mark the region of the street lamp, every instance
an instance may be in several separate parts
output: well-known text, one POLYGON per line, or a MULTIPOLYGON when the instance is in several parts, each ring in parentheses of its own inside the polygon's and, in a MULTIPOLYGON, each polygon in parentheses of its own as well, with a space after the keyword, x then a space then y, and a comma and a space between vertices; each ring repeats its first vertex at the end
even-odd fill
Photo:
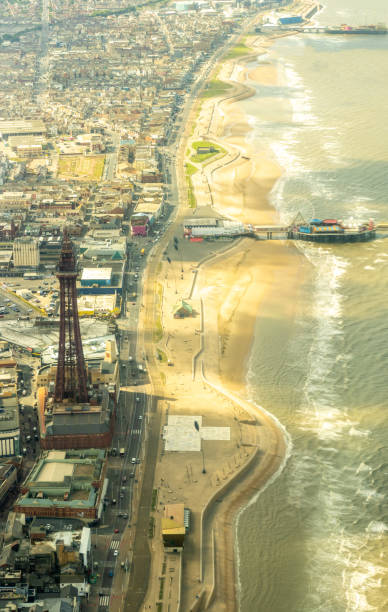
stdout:
MULTIPOLYGON (((203 465, 202 473, 204 474, 206 473, 205 464, 204 454, 203 445, 200 436, 201 451, 202 455, 203 465)), ((198 433, 200 432, 200 427, 198 422, 196 421, 194 421, 194 426, 198 433)))

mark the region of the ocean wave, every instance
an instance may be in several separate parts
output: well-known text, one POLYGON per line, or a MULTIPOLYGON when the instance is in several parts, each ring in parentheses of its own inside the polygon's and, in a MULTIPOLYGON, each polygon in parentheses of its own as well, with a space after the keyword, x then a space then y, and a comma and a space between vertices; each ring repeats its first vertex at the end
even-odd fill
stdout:
POLYGON ((366 529, 367 533, 383 534, 387 532, 388 531, 388 527, 384 522, 380 521, 371 521, 368 525, 366 529))

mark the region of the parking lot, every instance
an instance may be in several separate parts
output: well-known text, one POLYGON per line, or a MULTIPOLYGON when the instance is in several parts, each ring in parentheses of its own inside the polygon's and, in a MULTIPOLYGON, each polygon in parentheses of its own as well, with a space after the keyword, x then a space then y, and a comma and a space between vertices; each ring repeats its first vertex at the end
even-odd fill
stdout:
POLYGON ((39 309, 44 309, 49 316, 53 316, 57 313, 58 305, 58 282, 54 275, 49 277, 34 280, 21 278, 0 278, 0 318, 17 318, 20 316, 39 314, 39 309))

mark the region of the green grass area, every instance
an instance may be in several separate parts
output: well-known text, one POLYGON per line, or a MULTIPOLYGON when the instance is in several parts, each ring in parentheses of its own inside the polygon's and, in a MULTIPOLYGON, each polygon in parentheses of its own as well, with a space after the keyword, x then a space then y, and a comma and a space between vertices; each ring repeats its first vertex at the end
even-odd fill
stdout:
POLYGON ((166 353, 158 348, 156 349, 157 355, 157 357, 160 362, 165 363, 167 362, 167 358, 166 353))
POLYGON ((157 602, 156 606, 157 612, 162 612, 163 608, 163 606, 162 602, 157 602))
POLYGON ((153 516, 150 516, 149 519, 148 538, 153 538, 154 536, 155 525, 155 521, 153 516))
POLYGON ((191 176, 197 172, 198 170, 196 167, 189 163, 185 164, 186 175, 186 179, 188 194, 188 199, 189 205, 192 209, 196 207, 196 200, 194 195, 193 184, 192 186, 191 176))
POLYGON ((155 322, 154 336, 154 340, 155 342, 159 342, 162 339, 163 335, 163 329, 161 321, 160 315, 158 315, 155 322))
POLYGON ((217 146, 213 143, 214 142, 204 140, 206 141, 197 141, 192 144, 192 147, 196 150, 201 147, 209 147, 209 148, 217 146))
POLYGON ((250 47, 246 46, 244 42, 240 43, 231 49, 230 50, 224 57, 225 60, 233 59, 236 58, 252 53, 252 49, 250 47))
POLYGON ((156 508, 158 494, 158 490, 157 489, 153 489, 152 493, 152 497, 151 508, 153 512, 156 508))
POLYGON ((13 34, 6 33, 1 35, 0 36, 0 43, 5 42, 3 41, 17 42, 19 41, 21 36, 24 36, 32 32, 41 30, 41 25, 37 25, 35 26, 21 30, 13 34))
POLYGON ((193 148, 197 151, 199 147, 213 148, 216 150, 206 153, 196 154, 192 155, 190 159, 195 163, 202 163, 208 159, 220 154, 226 155, 226 150, 219 146, 209 141, 199 141, 192 144, 193 148))
POLYGON ((191 164, 190 163, 186 163, 186 176, 190 177, 198 171, 198 168, 197 168, 191 164))
POLYGON ((164 372, 161 372, 160 375, 162 384, 165 385, 166 383, 166 376, 164 372))
POLYGON ((162 303, 163 289, 162 285, 158 282, 156 289, 156 294, 157 300, 156 305, 157 313, 158 313, 155 319, 155 327, 153 333, 153 338, 154 342, 158 342, 162 339, 163 335, 163 328, 161 318, 161 309, 162 303))
POLYGON ((164 589, 164 585, 165 579, 164 577, 160 577, 160 582, 159 599, 161 600, 163 599, 164 589))
POLYGON ((232 85, 224 82, 218 79, 213 79, 208 82, 203 90, 200 94, 201 98, 208 98, 220 96, 222 95, 232 88, 232 85))
POLYGON ((209 158, 214 156, 217 155, 219 151, 217 149, 216 151, 207 153, 199 154, 192 155, 190 159, 195 163, 201 163, 208 159, 209 158))

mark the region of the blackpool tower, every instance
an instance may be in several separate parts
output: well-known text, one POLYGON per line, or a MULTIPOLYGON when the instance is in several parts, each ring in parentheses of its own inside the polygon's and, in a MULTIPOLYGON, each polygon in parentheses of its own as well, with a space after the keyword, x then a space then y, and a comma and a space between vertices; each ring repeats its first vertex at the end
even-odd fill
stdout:
POLYGON ((77 277, 76 262, 72 243, 65 228, 63 235, 62 247, 56 275, 59 281, 60 287, 59 293, 60 297, 60 325, 57 368, 54 398, 57 403, 67 400, 73 403, 88 403, 87 375, 81 338, 77 304, 77 298, 76 281, 77 277))

